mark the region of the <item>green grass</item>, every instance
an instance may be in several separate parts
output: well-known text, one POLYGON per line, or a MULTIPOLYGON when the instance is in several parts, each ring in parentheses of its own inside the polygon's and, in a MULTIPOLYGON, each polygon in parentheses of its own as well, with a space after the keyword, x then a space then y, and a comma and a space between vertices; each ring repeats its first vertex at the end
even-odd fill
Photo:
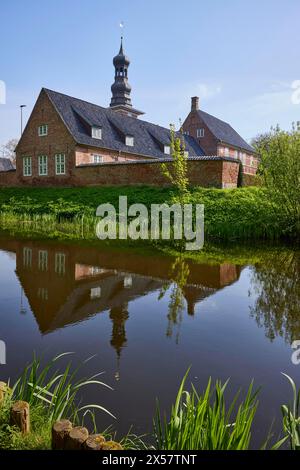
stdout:
POLYGON ((199 395, 193 385, 190 393, 184 389, 187 373, 181 384, 174 404, 171 410, 170 419, 162 418, 158 406, 154 423, 154 427, 157 449, 170 450, 244 450, 249 448, 251 436, 251 430, 258 403, 257 398, 257 392, 253 392, 253 383, 249 388, 245 398, 238 404, 239 393, 236 395, 227 410, 225 403, 225 392, 228 381, 223 384, 217 380, 213 391, 210 379, 204 392, 199 395))
MULTIPOLYGON (((0 188, 0 227, 22 231, 29 231, 36 233, 51 232, 53 238, 83 238, 90 239, 95 238, 95 212, 98 205, 109 202, 118 208, 119 196, 125 194, 128 198, 128 204, 137 203, 144 203, 149 210, 151 204, 171 203, 176 191, 170 188, 159 188, 144 186, 125 186, 123 187, 63 188, 0 188)), ((286 237, 296 237, 300 234, 291 234, 286 232, 286 219, 280 207, 273 203, 265 189, 256 187, 241 188, 224 190, 195 187, 191 189, 190 202, 204 204, 205 208, 205 229, 206 239, 213 240, 274 240, 286 237)))

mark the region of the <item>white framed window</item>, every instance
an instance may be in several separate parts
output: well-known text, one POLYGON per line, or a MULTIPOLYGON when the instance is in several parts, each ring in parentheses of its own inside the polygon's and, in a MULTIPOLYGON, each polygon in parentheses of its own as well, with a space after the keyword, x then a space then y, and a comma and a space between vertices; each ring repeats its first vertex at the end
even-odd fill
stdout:
POLYGON ((170 155, 170 145, 164 145, 164 154, 170 155))
POLYGON ((226 146, 224 150, 225 156, 229 156, 229 148, 227 147, 226 146))
POLYGON ((23 266, 29 268, 33 267, 32 266, 32 249, 27 247, 24 247, 23 250, 23 266))
POLYGON ((39 270, 43 271, 47 271, 48 269, 48 251, 44 250, 39 250, 38 255, 38 264, 39 270))
POLYGON ((45 155, 40 155, 38 158, 39 176, 46 176, 48 173, 48 157, 45 155))
POLYGON ((38 292, 37 294, 39 299, 46 301, 48 300, 48 289, 46 288, 38 288, 38 292))
POLYGON ((131 288, 132 286, 132 276, 125 276, 123 282, 124 287, 127 288, 131 288))
POLYGON ((56 154, 55 157, 55 163, 56 171, 56 175, 65 175, 66 171, 65 160, 65 154, 56 154))
POLYGON ((98 139, 102 139, 102 128, 100 127, 93 126, 92 129, 92 138, 98 139))
POLYGON ((26 176, 32 176, 32 157, 23 157, 23 175, 26 176))
POLYGON ((43 124, 38 127, 38 135, 40 136, 44 136, 48 135, 48 126, 47 124, 43 124))
POLYGON ((64 275, 65 273, 65 267, 66 255, 63 253, 55 253, 55 272, 59 275, 64 275))
POLYGON ((128 136, 127 134, 126 138, 125 143, 127 146, 134 146, 134 137, 132 136, 128 136))
POLYGON ((93 287, 95 288, 91 288, 90 292, 90 296, 91 300, 93 300, 101 298, 101 287, 93 287))
POLYGON ((93 163, 98 164, 96 163, 100 164, 98 163, 103 163, 103 156, 102 156, 98 154, 94 154, 92 155, 93 159, 93 163))
POLYGON ((197 131, 197 138, 205 137, 204 136, 204 129, 202 128, 198 128, 197 131))

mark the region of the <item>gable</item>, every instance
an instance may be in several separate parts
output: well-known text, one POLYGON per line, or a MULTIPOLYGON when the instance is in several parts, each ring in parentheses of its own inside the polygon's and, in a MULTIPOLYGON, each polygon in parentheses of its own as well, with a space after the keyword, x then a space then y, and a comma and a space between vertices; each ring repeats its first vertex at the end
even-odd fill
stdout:
POLYGON ((44 147, 45 151, 51 144, 55 145, 56 142, 60 141, 67 144, 75 142, 68 129, 53 105, 46 93, 42 90, 39 95, 31 113, 21 137, 16 148, 16 154, 31 152, 35 149, 40 149, 44 147), (48 135, 44 137, 40 137, 38 134, 38 127, 44 124, 48 124, 48 135))
POLYGON ((204 122, 218 141, 225 143, 232 146, 246 150, 251 153, 255 153, 255 150, 227 123, 201 110, 196 111, 203 122, 204 122))

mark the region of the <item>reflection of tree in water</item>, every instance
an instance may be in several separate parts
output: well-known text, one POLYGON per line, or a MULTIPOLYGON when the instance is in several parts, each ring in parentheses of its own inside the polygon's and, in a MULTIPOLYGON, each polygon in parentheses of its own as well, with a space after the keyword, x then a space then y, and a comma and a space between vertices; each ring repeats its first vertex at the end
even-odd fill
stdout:
POLYGON ((170 273, 170 277, 171 281, 163 287, 160 293, 159 298, 160 299, 164 296, 167 290, 171 287, 170 299, 168 306, 168 323, 166 335, 168 337, 172 337, 174 328, 174 325, 178 327, 176 338, 176 342, 178 343, 180 326, 182 321, 182 317, 185 305, 185 300, 183 291, 188 279, 189 273, 189 268, 187 264, 184 260, 182 256, 178 256, 174 262, 171 267, 170 273))
POLYGON ((295 252, 283 252, 267 258, 263 265, 256 266, 251 281, 253 290, 257 297, 254 307, 251 307, 251 315, 256 321, 259 327, 265 327, 266 335, 271 341, 277 336, 281 336, 289 343, 296 339, 300 339, 300 292, 299 253, 295 252))

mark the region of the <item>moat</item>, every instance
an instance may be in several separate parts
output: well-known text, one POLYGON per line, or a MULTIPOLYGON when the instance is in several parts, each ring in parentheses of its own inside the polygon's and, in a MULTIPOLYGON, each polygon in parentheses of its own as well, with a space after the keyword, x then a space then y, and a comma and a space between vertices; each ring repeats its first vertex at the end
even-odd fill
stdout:
POLYGON ((90 387, 84 398, 85 403, 98 403, 106 407, 118 418, 114 421, 104 414, 97 414, 99 427, 111 425, 121 434, 126 434, 131 426, 136 435, 150 432, 157 396, 163 408, 169 409, 181 379, 190 365, 190 378, 197 387, 203 389, 209 377, 225 380, 229 377, 232 394, 240 387, 246 389, 253 378, 257 387, 261 386, 260 405, 257 413, 254 440, 257 445, 262 444, 274 418, 273 432, 279 432, 281 425, 280 405, 290 400, 292 391, 280 372, 288 373, 299 384, 300 366, 292 362, 292 342, 300 337, 300 312, 299 257, 297 252, 283 250, 254 264, 244 264, 185 261, 156 253, 143 255, 128 251, 71 244, 53 241, 35 241, 1 236, 0 241, 0 339, 7 344, 7 365, 0 365, 0 380, 15 380, 25 364, 31 360, 34 351, 46 360, 61 352, 73 351, 78 362, 96 356, 81 369, 85 377, 104 370, 102 380, 112 386, 114 391, 90 387))

